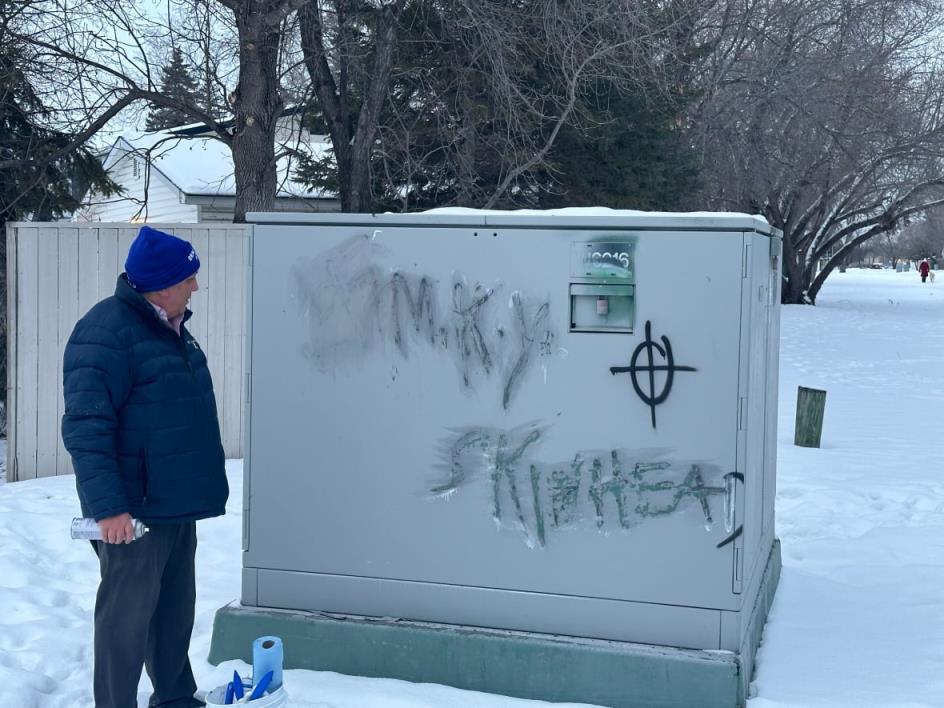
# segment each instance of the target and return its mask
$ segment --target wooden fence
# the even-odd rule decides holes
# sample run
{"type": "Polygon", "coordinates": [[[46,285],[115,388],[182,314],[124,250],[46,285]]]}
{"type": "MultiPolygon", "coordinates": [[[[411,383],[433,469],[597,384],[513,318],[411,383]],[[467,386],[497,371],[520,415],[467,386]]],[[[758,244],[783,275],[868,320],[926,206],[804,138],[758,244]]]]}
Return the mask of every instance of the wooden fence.
{"type": "MultiPolygon", "coordinates": [[[[76,321],[99,300],[114,293],[116,280],[138,227],[132,224],[16,223],[7,224],[7,419],[8,423],[7,480],[12,481],[72,473],[71,460],[61,443],[60,426],[63,412],[62,369],[63,350],[76,321]]],[[[192,317],[188,326],[206,353],[215,385],[224,447],[227,457],[242,457],[242,427],[245,377],[243,363],[245,344],[245,280],[247,253],[246,226],[231,224],[152,225],[192,242],[202,262],[198,278],[200,289],[191,299],[192,317]]]]}

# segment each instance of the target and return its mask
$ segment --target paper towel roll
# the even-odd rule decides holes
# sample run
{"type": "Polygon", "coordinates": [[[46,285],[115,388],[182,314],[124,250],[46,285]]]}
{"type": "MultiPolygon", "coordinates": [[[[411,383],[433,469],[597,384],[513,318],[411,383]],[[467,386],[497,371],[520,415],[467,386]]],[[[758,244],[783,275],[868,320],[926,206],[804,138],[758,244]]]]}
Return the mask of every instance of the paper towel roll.
{"type": "Polygon", "coordinates": [[[273,677],[268,690],[272,693],[282,685],[283,647],[281,638],[274,636],[264,636],[256,639],[253,643],[253,682],[254,686],[268,671],[273,671],[273,677]]]}

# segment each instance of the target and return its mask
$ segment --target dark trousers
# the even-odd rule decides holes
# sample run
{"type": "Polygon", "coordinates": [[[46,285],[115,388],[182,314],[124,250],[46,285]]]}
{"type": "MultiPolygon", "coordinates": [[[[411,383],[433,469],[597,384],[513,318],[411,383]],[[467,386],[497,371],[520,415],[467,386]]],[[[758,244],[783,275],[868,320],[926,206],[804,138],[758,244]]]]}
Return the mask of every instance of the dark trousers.
{"type": "Polygon", "coordinates": [[[130,544],[107,544],[95,542],[102,572],[95,607],[94,651],[94,695],[96,708],[136,708],[137,692],[142,666],[146,668],[154,689],[149,705],[179,708],[201,705],[192,698],[196,689],[188,654],[194,618],[195,598],[194,562],[196,547],[195,522],[153,526],[144,537],[130,544]]]}

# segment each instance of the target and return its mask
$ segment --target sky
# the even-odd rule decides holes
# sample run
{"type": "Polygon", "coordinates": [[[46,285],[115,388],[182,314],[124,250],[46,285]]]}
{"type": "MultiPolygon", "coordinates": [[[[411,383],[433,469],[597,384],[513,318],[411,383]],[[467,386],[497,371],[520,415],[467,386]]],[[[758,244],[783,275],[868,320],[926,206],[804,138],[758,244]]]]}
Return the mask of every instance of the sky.
{"type": "MultiPolygon", "coordinates": [[[[940,467],[944,402],[944,281],[922,284],[915,272],[852,269],[831,275],[815,307],[786,305],[782,310],[776,526],[783,550],[783,574],[760,647],[748,708],[939,708],[944,705],[944,477],[940,467]],[[794,408],[799,384],[828,391],[821,449],[793,446],[794,408]]],[[[91,704],[91,633],[97,566],[87,544],[68,540],[69,521],[79,512],[71,477],[0,484],[0,680],[0,708],[88,708],[91,704]]],[[[227,516],[199,523],[197,614],[190,654],[199,685],[208,690],[228,680],[234,669],[248,676],[252,667],[236,660],[214,667],[206,662],[215,610],[238,597],[240,580],[232,549],[240,547],[242,464],[237,459],[226,463],[232,489],[227,516]]],[[[290,708],[445,708],[449,707],[524,708],[549,704],[430,685],[292,669],[284,673],[290,708]]],[[[139,705],[147,705],[148,679],[141,677],[139,705]]]]}

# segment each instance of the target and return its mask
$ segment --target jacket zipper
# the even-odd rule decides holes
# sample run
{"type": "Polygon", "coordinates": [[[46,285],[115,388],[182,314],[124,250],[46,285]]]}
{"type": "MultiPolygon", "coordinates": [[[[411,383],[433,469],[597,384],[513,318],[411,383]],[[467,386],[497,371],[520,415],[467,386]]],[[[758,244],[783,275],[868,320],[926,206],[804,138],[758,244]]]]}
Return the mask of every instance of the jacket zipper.
{"type": "Polygon", "coordinates": [[[142,504],[146,504],[148,499],[149,473],[146,455],[144,448],[139,448],[139,454],[143,480],[142,483],[143,490],[142,500],[142,504]]]}
{"type": "Polygon", "coordinates": [[[184,336],[185,329],[181,323],[181,333],[178,338],[184,360],[192,379],[194,378],[194,373],[192,363],[189,357],[189,353],[187,349],[188,343],[184,336]]]}

